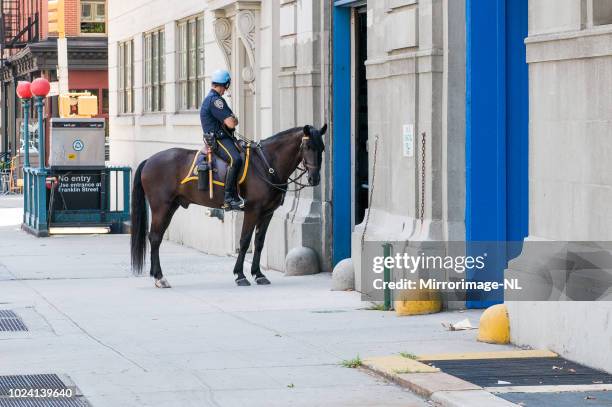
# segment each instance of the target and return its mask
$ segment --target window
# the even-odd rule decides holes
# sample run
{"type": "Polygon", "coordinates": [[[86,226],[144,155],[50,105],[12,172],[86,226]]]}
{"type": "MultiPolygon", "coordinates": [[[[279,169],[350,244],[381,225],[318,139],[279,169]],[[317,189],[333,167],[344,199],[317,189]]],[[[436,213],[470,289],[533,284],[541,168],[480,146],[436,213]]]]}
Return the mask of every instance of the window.
{"type": "Polygon", "coordinates": [[[178,57],[179,65],[178,70],[179,110],[192,110],[198,108],[204,96],[204,20],[202,16],[191,18],[178,22],[178,57]]]}
{"type": "Polygon", "coordinates": [[[81,0],[81,8],[80,31],[84,34],[102,34],[106,33],[106,4],[105,0],[81,0]]]}
{"type": "Polygon", "coordinates": [[[145,34],[144,39],[144,108],[146,112],[152,112],[163,111],[164,107],[164,91],[165,69],[164,42],[164,30],[158,30],[145,34]]]}
{"type": "Polygon", "coordinates": [[[592,0],[593,25],[597,26],[602,25],[612,24],[612,2],[609,0],[592,0]]]}
{"type": "Polygon", "coordinates": [[[134,56],[133,51],[133,40],[129,40],[124,42],[119,43],[118,67],[119,83],[118,97],[119,109],[119,113],[133,113],[134,109],[133,80],[133,60],[134,56]]]}

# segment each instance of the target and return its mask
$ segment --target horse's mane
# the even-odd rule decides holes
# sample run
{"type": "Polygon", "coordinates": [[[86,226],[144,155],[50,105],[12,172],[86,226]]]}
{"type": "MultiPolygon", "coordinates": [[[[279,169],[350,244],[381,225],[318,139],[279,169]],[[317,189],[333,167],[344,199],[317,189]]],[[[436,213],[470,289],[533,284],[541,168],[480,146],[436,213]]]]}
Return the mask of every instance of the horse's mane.
{"type": "Polygon", "coordinates": [[[270,143],[278,140],[278,139],[290,134],[298,132],[303,130],[303,127],[296,127],[289,129],[285,130],[265,139],[261,141],[264,144],[270,143]]]}
{"type": "MultiPolygon", "coordinates": [[[[296,133],[300,132],[304,133],[305,127],[295,127],[290,129],[280,132],[262,141],[263,145],[270,143],[272,143],[285,136],[296,133]]],[[[308,125],[307,127],[310,128],[310,135],[311,139],[314,144],[319,151],[323,151],[325,147],[322,135],[319,131],[312,126],[308,125]]]]}

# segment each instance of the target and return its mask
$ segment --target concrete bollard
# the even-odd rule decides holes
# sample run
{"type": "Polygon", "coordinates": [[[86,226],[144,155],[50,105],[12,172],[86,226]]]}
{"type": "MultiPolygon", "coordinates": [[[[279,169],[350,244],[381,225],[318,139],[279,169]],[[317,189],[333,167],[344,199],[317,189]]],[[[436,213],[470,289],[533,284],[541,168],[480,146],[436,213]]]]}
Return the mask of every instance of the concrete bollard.
{"type": "Polygon", "coordinates": [[[306,247],[296,247],[289,251],[286,257],[285,264],[285,276],[298,276],[316,274],[320,272],[319,260],[317,254],[313,249],[306,247]]]}
{"type": "Polygon", "coordinates": [[[351,258],[347,258],[339,262],[335,267],[332,274],[332,291],[339,291],[354,290],[355,280],[355,274],[353,262],[351,258]]]}

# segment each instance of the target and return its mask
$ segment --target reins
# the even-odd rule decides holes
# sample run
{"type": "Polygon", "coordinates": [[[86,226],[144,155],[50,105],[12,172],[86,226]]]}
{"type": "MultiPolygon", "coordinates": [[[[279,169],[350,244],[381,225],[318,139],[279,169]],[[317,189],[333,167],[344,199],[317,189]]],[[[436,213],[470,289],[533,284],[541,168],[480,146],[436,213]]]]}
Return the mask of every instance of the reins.
{"type": "MultiPolygon", "coordinates": [[[[288,182],[284,183],[280,183],[270,180],[270,177],[276,177],[276,171],[269,163],[266,157],[261,143],[247,138],[236,131],[234,133],[236,137],[247,144],[247,148],[251,147],[255,150],[265,166],[267,167],[267,174],[263,174],[260,170],[257,165],[253,165],[253,167],[258,176],[268,185],[284,193],[289,192],[298,192],[308,187],[312,187],[311,185],[302,183],[300,180],[306,173],[308,168],[312,167],[307,163],[303,163],[307,168],[302,168],[298,163],[296,170],[300,171],[298,176],[292,178],[290,175],[288,178],[288,182]],[[290,190],[288,189],[289,185],[296,185],[297,187],[290,190]]],[[[302,139],[302,143],[310,137],[304,136],[302,139]]]]}

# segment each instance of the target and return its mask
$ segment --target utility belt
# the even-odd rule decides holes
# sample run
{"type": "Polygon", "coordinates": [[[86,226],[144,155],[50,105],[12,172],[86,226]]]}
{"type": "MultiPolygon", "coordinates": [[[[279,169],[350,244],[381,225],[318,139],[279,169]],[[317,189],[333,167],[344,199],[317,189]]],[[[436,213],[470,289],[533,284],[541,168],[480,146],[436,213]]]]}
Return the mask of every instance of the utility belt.
{"type": "Polygon", "coordinates": [[[220,136],[213,132],[209,132],[211,133],[204,133],[203,137],[205,142],[210,149],[214,151],[217,149],[217,140],[220,136]]]}
{"type": "Polygon", "coordinates": [[[242,139],[238,138],[234,135],[234,130],[223,129],[216,132],[204,133],[204,139],[208,146],[214,151],[216,151],[218,144],[218,140],[228,137],[239,149],[245,150],[246,146],[246,142],[242,139]]]}
{"type": "Polygon", "coordinates": [[[211,143],[217,140],[225,137],[229,137],[230,139],[235,140],[236,139],[234,135],[234,130],[225,129],[221,129],[215,132],[204,133],[204,137],[205,141],[209,142],[210,141],[211,143]]]}

